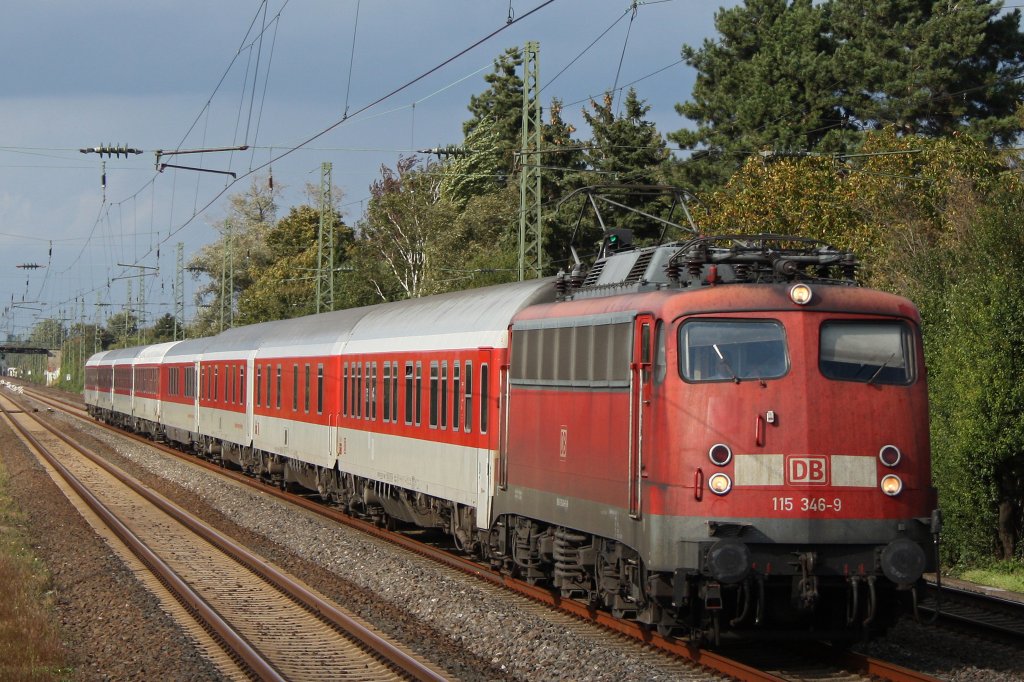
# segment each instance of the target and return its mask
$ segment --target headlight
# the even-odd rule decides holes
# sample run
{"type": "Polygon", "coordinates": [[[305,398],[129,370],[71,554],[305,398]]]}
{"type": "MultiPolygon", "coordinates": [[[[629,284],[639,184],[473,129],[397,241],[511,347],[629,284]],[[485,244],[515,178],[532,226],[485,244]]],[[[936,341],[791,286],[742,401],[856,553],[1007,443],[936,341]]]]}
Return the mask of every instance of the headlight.
{"type": "Polygon", "coordinates": [[[899,476],[892,474],[888,474],[882,478],[880,485],[881,490],[887,495],[892,496],[896,496],[902,491],[903,483],[899,476]]]}
{"type": "Polygon", "coordinates": [[[728,475],[719,472],[712,475],[708,480],[708,488],[714,493],[718,495],[724,495],[731,490],[732,482],[728,475]]]}
{"type": "Polygon", "coordinates": [[[732,457],[731,449],[726,444],[719,443],[712,446],[708,452],[710,460],[715,464],[719,466],[724,466],[730,462],[732,457]]]}
{"type": "Polygon", "coordinates": [[[884,445],[879,452],[879,459],[881,463],[888,467],[894,467],[901,461],[901,452],[898,447],[891,445],[884,445]]]}
{"type": "Polygon", "coordinates": [[[798,305],[806,305],[811,301],[813,293],[810,287],[807,284],[799,283],[790,288],[789,295],[792,301],[798,305]]]}

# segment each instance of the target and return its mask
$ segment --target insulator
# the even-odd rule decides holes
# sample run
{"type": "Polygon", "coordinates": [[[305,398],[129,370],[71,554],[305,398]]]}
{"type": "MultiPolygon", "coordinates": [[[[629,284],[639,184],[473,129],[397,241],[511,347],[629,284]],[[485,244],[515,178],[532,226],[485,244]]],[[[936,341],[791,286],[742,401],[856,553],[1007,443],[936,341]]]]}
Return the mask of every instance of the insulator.
{"type": "Polygon", "coordinates": [[[748,279],[749,273],[749,267],[744,264],[737,264],[733,266],[734,275],[737,281],[744,281],[748,279]]]}
{"type": "Polygon", "coordinates": [[[678,282],[680,278],[680,267],[678,263],[673,261],[667,265],[666,270],[667,276],[670,280],[678,282]]]}
{"type": "Polygon", "coordinates": [[[568,287],[565,272],[560,270],[557,275],[554,282],[555,289],[558,295],[560,296],[564,295],[568,287]]]}
{"type": "Polygon", "coordinates": [[[696,260],[687,261],[687,268],[689,273],[691,277],[695,279],[699,278],[702,272],[703,268],[703,262],[696,260]]]}

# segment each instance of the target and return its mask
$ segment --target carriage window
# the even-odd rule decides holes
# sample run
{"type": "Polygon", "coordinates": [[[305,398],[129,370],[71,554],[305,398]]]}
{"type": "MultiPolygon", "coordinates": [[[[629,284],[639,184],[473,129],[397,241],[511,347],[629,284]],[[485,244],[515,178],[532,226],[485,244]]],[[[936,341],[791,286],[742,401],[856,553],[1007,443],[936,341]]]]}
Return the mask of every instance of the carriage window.
{"type": "Polygon", "coordinates": [[[362,363],[355,363],[354,367],[353,382],[353,388],[354,416],[358,418],[363,418],[363,403],[364,399],[363,394],[363,367],[362,363]]]}
{"type": "Polygon", "coordinates": [[[405,425],[411,425],[413,417],[413,366],[411,362],[405,363],[405,425]]]}
{"type": "Polygon", "coordinates": [[[438,402],[439,386],[438,382],[439,370],[438,363],[435,361],[430,363],[429,394],[429,428],[436,428],[438,424],[438,402]]]}
{"type": "Polygon", "coordinates": [[[466,362],[464,369],[464,430],[469,433],[472,429],[472,401],[473,379],[473,367],[471,362],[466,362]]]}
{"type": "Polygon", "coordinates": [[[415,406],[415,425],[418,426],[421,424],[421,411],[422,379],[422,362],[416,362],[415,391],[415,406]]]}
{"type": "Polygon", "coordinates": [[[820,332],[820,345],[819,366],[823,375],[830,379],[868,383],[906,385],[914,380],[913,347],[913,336],[910,326],[899,321],[883,322],[832,321],[823,323],[820,332]]]}
{"type": "Polygon", "coordinates": [[[487,364],[481,364],[480,371],[480,433],[487,433],[488,429],[488,413],[489,409],[488,394],[488,386],[489,368],[487,364]]]}
{"type": "Polygon", "coordinates": [[[370,365],[371,379],[369,380],[368,401],[368,418],[375,421],[377,417],[377,399],[378,377],[378,364],[375,362],[370,365]]]}
{"type": "Polygon", "coordinates": [[[309,363],[304,363],[304,412],[308,413],[310,409],[310,388],[311,368],[309,363]]]}
{"type": "Polygon", "coordinates": [[[349,368],[348,363],[344,363],[343,370],[343,378],[342,382],[343,392],[343,410],[342,414],[347,417],[349,412],[349,368]]]}
{"type": "Polygon", "coordinates": [[[245,373],[245,369],[244,365],[239,367],[240,371],[240,382],[239,404],[246,404],[246,392],[245,373]]]}
{"type": "Polygon", "coordinates": [[[457,360],[453,365],[452,369],[453,373],[453,390],[452,413],[452,430],[458,431],[460,427],[460,411],[462,398],[460,392],[460,365],[457,360]]]}
{"type": "Polygon", "coordinates": [[[298,411],[298,398],[299,376],[298,363],[293,363],[292,391],[293,405],[292,407],[293,411],[298,411]]]}
{"type": "Polygon", "coordinates": [[[324,385],[324,367],[322,363],[318,363],[317,368],[317,413],[322,415],[323,411],[324,385]]]}
{"type": "Polygon", "coordinates": [[[440,417],[440,428],[447,429],[448,399],[448,364],[446,361],[441,364],[441,389],[440,408],[441,412],[440,417]]]}
{"type": "Polygon", "coordinates": [[[272,367],[269,363],[266,366],[266,407],[269,408],[271,407],[272,382],[272,367]]]}
{"type": "Polygon", "coordinates": [[[391,364],[385,361],[383,368],[383,387],[384,391],[383,396],[383,421],[386,423],[390,421],[391,401],[391,364]]]}
{"type": "Polygon", "coordinates": [[[778,322],[766,320],[726,320],[696,319],[684,323],[680,329],[680,351],[681,375],[688,381],[733,381],[777,378],[787,374],[789,364],[784,328],[778,322]]]}
{"type": "Polygon", "coordinates": [[[262,403],[262,366],[257,366],[257,377],[255,385],[256,394],[255,397],[255,404],[259,407],[262,403]]]}
{"type": "Polygon", "coordinates": [[[392,380],[391,395],[391,422],[398,423],[398,392],[399,388],[398,373],[398,362],[391,362],[393,382],[392,380]]]}
{"type": "Polygon", "coordinates": [[[282,365],[278,364],[276,368],[276,409],[281,409],[282,378],[282,365]]]}

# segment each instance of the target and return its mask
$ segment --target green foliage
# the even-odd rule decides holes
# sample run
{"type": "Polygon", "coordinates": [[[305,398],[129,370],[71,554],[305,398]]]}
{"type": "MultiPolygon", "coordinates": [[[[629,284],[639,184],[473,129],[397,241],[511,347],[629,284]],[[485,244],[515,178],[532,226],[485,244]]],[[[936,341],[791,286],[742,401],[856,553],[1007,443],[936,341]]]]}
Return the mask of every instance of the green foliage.
{"type": "Polygon", "coordinates": [[[461,156],[457,156],[444,165],[441,187],[441,193],[444,198],[460,210],[465,208],[467,202],[474,197],[484,196],[506,185],[508,172],[496,123],[488,119],[479,122],[466,136],[463,146],[467,154],[461,156]]]}
{"type": "Polygon", "coordinates": [[[486,123],[491,125],[497,137],[497,145],[503,160],[503,166],[507,169],[512,168],[512,151],[521,148],[522,130],[522,111],[524,83],[518,72],[523,63],[523,54],[517,46],[508,49],[494,61],[494,71],[483,78],[490,85],[485,91],[478,95],[471,96],[468,108],[472,115],[471,119],[463,123],[463,131],[468,140],[478,127],[486,123]]]}
{"type": "Polygon", "coordinates": [[[741,165],[745,157],[765,149],[788,150],[813,150],[829,130],[842,123],[831,93],[830,52],[823,9],[809,0],[747,0],[741,5],[717,11],[714,21],[721,37],[705,40],[700,49],[685,45],[682,50],[683,59],[699,73],[689,102],[676,105],[677,112],[697,124],[695,129],[685,128],[667,135],[684,149],[704,150],[681,168],[685,184],[700,189],[719,186],[741,165]]]}
{"type": "Polygon", "coordinates": [[[105,332],[109,342],[105,348],[123,348],[135,345],[139,342],[139,323],[137,315],[133,311],[124,310],[110,316],[106,323],[105,332]]]}
{"type": "Polygon", "coordinates": [[[947,136],[957,132],[970,132],[989,143],[1011,144],[1021,129],[1013,114],[1024,90],[1017,79],[1024,56],[1024,37],[1019,28],[1019,9],[1000,16],[1002,2],[943,3],[914,0],[833,0],[823,5],[835,46],[833,62],[840,104],[849,121],[859,126],[876,129],[891,125],[903,132],[932,136],[947,136]]]}
{"type": "Polygon", "coordinates": [[[574,138],[575,128],[562,118],[562,102],[556,98],[552,100],[548,113],[548,121],[544,124],[542,132],[542,147],[541,198],[544,216],[542,230],[545,269],[551,272],[571,267],[569,246],[576,215],[572,210],[556,211],[559,202],[574,190],[586,185],[587,180],[583,172],[587,164],[583,144],[574,138]]]}
{"type": "Polygon", "coordinates": [[[980,584],[1020,593],[1024,593],[1024,563],[1017,561],[989,562],[985,560],[983,568],[965,570],[958,576],[965,580],[980,584]]]}
{"type": "Polygon", "coordinates": [[[40,321],[33,326],[29,336],[29,345],[51,349],[56,349],[60,347],[66,333],[66,329],[63,322],[59,319],[47,318],[40,321]]]}
{"type": "Polygon", "coordinates": [[[999,16],[999,2],[936,3],[913,0],[831,0],[817,4],[808,0],[747,0],[742,4],[716,13],[719,40],[706,40],[699,49],[684,45],[682,57],[699,71],[691,101],[677,105],[677,111],[697,125],[671,133],[668,138],[697,153],[678,172],[689,185],[704,188],[721,186],[749,155],[765,150],[844,152],[858,145],[863,130],[894,129],[902,135],[941,137],[964,131],[990,144],[1009,145],[1023,129],[1016,112],[1024,87],[1017,77],[1024,62],[1024,40],[1017,11],[999,16]]]}
{"type": "MultiPolygon", "coordinates": [[[[316,313],[316,283],[319,247],[320,211],[307,205],[292,207],[289,213],[266,232],[265,239],[266,248],[273,260],[256,275],[255,281],[238,296],[238,313],[235,324],[244,324],[296,317],[316,313]]],[[[332,269],[335,280],[335,308],[341,298],[341,271],[344,266],[346,249],[352,238],[352,231],[342,221],[336,210],[329,238],[334,240],[335,259],[332,269]]]]}
{"type": "MultiPolygon", "coordinates": [[[[607,93],[601,103],[590,101],[591,111],[584,111],[583,115],[591,130],[591,144],[584,146],[584,159],[587,168],[570,179],[579,187],[590,185],[660,185],[664,178],[664,169],[669,156],[667,146],[653,123],[644,119],[650,109],[631,87],[622,103],[622,115],[615,114],[613,98],[607,93]]],[[[662,227],[632,212],[621,212],[615,216],[616,222],[608,227],[633,229],[638,243],[650,243],[659,236],[662,227]]],[[[595,221],[582,224],[575,244],[588,251],[603,238],[601,227],[595,221]]],[[[635,197],[627,204],[653,215],[665,213],[665,207],[660,199],[648,200],[635,197]]],[[[574,206],[567,206],[567,215],[576,218],[581,197],[574,206]]]]}
{"type": "Polygon", "coordinates": [[[655,128],[655,124],[643,118],[651,110],[637,95],[631,87],[622,103],[623,111],[619,116],[613,110],[613,98],[607,94],[601,103],[590,102],[592,112],[583,111],[584,118],[591,127],[592,142],[585,152],[590,169],[601,176],[594,184],[656,184],[660,179],[659,168],[668,158],[667,145],[655,128]]]}
{"type": "Polygon", "coordinates": [[[518,189],[511,188],[475,197],[469,201],[464,210],[455,216],[449,228],[438,235],[431,248],[431,276],[435,291],[453,291],[513,281],[518,278],[518,220],[519,194],[518,189]]]}
{"type": "Polygon", "coordinates": [[[150,329],[144,334],[146,342],[151,343],[161,343],[175,340],[176,332],[179,338],[181,338],[182,331],[176,323],[174,316],[169,313],[165,313],[164,315],[157,319],[150,329]]]}
{"type": "Polygon", "coordinates": [[[1024,352],[1024,220],[1021,215],[1024,193],[1017,179],[1008,177],[1004,187],[978,202],[977,216],[942,263],[949,271],[946,290],[938,303],[929,336],[933,444],[936,482],[941,488],[947,528],[947,558],[969,564],[987,557],[1024,558],[1021,533],[1024,528],[1024,511],[1021,506],[1024,489],[1024,352]]]}
{"type": "Polygon", "coordinates": [[[359,250],[364,252],[355,259],[356,267],[370,265],[363,273],[380,300],[393,300],[396,295],[403,298],[415,298],[439,291],[437,280],[430,279],[429,262],[436,252],[433,245],[449,226],[455,211],[453,205],[442,197],[441,186],[444,175],[435,163],[419,167],[417,157],[402,157],[394,170],[383,166],[380,178],[371,186],[371,198],[366,215],[359,226],[359,250]]]}
{"type": "Polygon", "coordinates": [[[196,290],[196,300],[201,310],[188,333],[193,337],[215,333],[228,326],[239,294],[250,286],[275,259],[267,240],[267,234],[275,222],[277,209],[276,198],[282,188],[270,189],[266,180],[254,176],[251,185],[245,193],[231,196],[228,216],[214,226],[220,238],[201,249],[191,260],[188,268],[195,278],[205,277],[205,282],[196,290]]]}

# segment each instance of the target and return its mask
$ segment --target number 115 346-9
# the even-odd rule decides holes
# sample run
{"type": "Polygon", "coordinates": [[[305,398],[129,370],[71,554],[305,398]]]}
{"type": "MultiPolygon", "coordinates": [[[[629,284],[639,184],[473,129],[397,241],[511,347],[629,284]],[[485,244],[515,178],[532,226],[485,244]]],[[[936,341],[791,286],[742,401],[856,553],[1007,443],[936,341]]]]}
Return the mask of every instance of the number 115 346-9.
{"type": "Polygon", "coordinates": [[[772,511],[791,512],[795,511],[804,512],[817,512],[840,511],[842,507],[842,502],[841,498],[807,497],[772,497],[772,511]]]}

